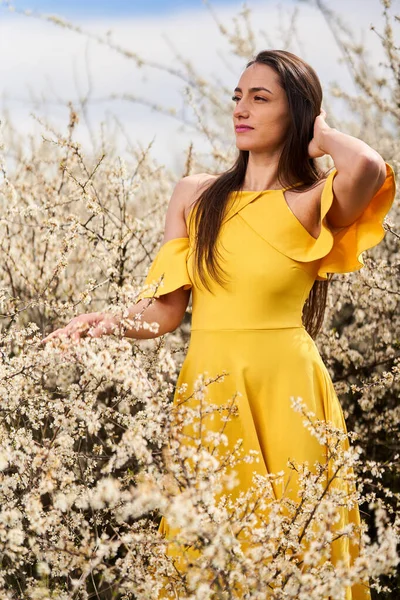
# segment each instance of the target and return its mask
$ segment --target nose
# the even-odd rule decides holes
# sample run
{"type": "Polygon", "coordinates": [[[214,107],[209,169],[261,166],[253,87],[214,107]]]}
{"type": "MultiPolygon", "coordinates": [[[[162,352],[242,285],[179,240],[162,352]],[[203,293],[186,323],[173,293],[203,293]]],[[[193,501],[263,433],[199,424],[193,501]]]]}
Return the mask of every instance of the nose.
{"type": "Polygon", "coordinates": [[[249,112],[246,104],[243,98],[242,98],[238,100],[237,100],[233,113],[233,117],[237,118],[241,116],[246,118],[249,116],[249,112]]]}

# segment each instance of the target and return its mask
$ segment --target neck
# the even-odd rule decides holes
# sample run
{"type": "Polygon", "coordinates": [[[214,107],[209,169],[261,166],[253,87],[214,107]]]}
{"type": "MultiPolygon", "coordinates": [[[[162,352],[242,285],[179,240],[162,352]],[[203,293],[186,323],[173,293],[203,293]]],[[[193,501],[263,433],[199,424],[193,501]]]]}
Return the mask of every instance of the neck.
{"type": "Polygon", "coordinates": [[[249,152],[249,158],[246,170],[245,179],[243,185],[243,189],[248,190],[280,189],[281,185],[277,179],[278,167],[280,152],[274,152],[270,154],[249,152]]]}

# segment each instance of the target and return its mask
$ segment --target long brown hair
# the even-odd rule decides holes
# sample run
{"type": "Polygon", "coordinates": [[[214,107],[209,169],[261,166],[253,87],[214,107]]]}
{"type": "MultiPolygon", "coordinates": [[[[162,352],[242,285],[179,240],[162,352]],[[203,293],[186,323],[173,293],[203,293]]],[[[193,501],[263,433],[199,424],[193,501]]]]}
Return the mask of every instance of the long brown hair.
{"type": "MultiPolygon", "coordinates": [[[[247,63],[246,68],[255,63],[263,64],[272,68],[279,76],[281,85],[287,96],[291,120],[279,161],[277,177],[283,188],[301,182],[293,191],[300,192],[313,186],[323,177],[314,160],[308,156],[308,144],[312,138],[315,118],[321,113],[322,89],[318,76],[312,67],[292,53],[282,50],[266,50],[258,53],[255,58],[247,63]]],[[[239,150],[238,157],[231,168],[217,177],[198,198],[193,213],[193,225],[196,232],[195,265],[198,276],[206,288],[210,290],[205,271],[217,282],[222,285],[226,281],[221,274],[223,270],[217,260],[218,251],[216,243],[230,194],[243,188],[249,155],[249,151],[239,150]]],[[[325,311],[329,279],[324,281],[316,280],[304,305],[302,318],[304,326],[312,337],[316,337],[322,325],[325,311]]]]}

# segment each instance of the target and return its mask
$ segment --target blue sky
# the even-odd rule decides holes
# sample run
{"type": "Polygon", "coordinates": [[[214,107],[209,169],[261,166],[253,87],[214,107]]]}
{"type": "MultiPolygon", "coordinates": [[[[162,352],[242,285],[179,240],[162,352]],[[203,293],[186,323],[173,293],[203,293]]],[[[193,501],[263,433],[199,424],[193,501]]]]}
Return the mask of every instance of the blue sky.
{"type": "MultiPolygon", "coordinates": [[[[75,16],[93,17],[120,16],[154,15],[169,14],[194,9],[194,10],[204,8],[203,0],[82,0],[16,0],[15,4],[18,9],[30,9],[38,12],[47,13],[58,14],[67,18],[75,16]]],[[[243,2],[232,0],[212,0],[211,5],[215,7],[226,5],[234,5],[241,6],[243,2]]]]}

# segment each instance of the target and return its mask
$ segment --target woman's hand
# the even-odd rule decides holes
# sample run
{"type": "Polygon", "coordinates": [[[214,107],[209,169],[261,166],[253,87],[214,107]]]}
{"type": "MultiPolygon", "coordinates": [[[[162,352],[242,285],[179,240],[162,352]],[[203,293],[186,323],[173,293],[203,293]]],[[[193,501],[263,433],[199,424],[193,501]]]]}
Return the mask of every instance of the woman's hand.
{"type": "Polygon", "coordinates": [[[88,314],[83,314],[73,318],[64,328],[57,329],[41,340],[40,344],[43,344],[60,337],[65,336],[76,343],[80,338],[88,336],[93,337],[100,337],[111,333],[115,333],[118,330],[119,322],[116,317],[102,313],[90,313],[88,314]]]}
{"type": "Polygon", "coordinates": [[[327,152],[323,150],[323,145],[322,138],[325,133],[331,129],[325,121],[326,116],[326,112],[321,108],[321,113],[317,116],[314,122],[313,137],[309,144],[308,148],[309,158],[316,158],[324,156],[327,152]]]}

